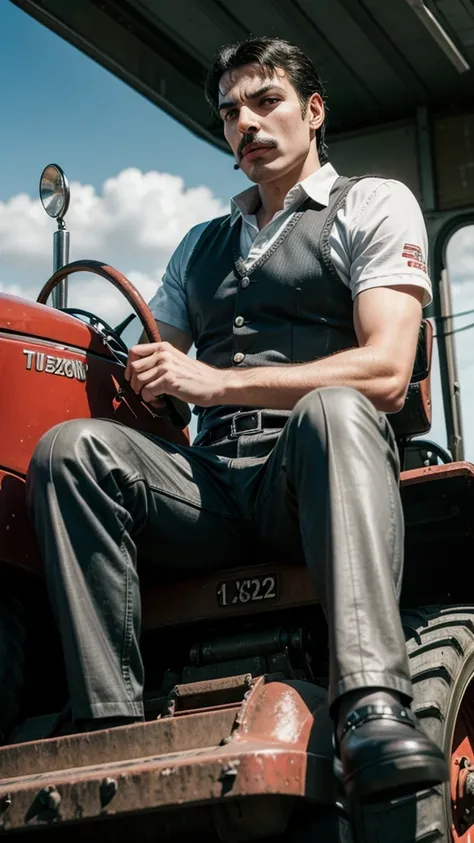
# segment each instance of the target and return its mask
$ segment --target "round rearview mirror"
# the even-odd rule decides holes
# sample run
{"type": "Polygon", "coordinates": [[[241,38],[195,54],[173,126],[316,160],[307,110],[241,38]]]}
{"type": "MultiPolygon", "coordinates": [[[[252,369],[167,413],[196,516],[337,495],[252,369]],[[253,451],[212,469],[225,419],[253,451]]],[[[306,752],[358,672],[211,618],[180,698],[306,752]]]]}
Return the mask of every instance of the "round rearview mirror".
{"type": "Polygon", "coordinates": [[[68,181],[62,169],[57,164],[51,164],[46,166],[41,175],[39,189],[40,199],[45,210],[50,217],[62,219],[65,215],[68,209],[70,193],[68,181]]]}

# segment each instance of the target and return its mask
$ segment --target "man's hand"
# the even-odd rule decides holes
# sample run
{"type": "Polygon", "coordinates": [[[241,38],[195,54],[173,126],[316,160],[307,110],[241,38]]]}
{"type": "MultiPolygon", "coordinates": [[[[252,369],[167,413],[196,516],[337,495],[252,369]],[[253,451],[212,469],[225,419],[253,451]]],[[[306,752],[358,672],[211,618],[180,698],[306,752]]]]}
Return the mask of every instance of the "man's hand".
{"type": "Polygon", "coordinates": [[[158,397],[163,394],[179,398],[188,403],[206,407],[218,405],[224,389],[224,372],[191,358],[167,342],[136,345],[130,349],[125,373],[125,377],[130,383],[133,390],[142,397],[144,401],[156,406],[160,404],[158,397]]]}

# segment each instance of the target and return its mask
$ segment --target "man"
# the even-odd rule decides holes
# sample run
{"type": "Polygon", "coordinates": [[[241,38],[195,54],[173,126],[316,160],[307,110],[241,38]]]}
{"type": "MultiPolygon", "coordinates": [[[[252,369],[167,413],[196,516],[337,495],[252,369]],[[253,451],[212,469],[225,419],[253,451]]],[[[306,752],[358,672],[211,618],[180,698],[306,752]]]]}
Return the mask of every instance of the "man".
{"type": "Polygon", "coordinates": [[[311,62],[299,49],[279,39],[257,38],[220,51],[207,81],[207,97],[222,121],[224,133],[238,164],[255,185],[232,201],[231,215],[193,228],[178,247],[151,305],[164,341],[132,348],[125,373],[133,389],[155,405],[164,393],[196,405],[200,429],[193,447],[186,449],[103,420],[80,420],[57,426],[40,441],[30,467],[28,493],[64,647],[74,717],[78,728],[91,729],[143,719],[143,668],[139,650],[140,608],[137,566],[172,564],[185,570],[231,566],[254,557],[305,559],[328,619],[330,655],[330,703],[346,789],[355,796],[383,799],[395,792],[415,790],[447,779],[447,766],[441,751],[422,733],[409,709],[412,690],[397,602],[402,574],[403,521],[398,490],[399,465],[395,440],[385,414],[401,409],[412,371],[423,305],[430,301],[430,284],[424,263],[428,245],[422,215],[412,193],[398,182],[376,178],[342,179],[325,159],[323,87],[311,62]],[[195,361],[186,355],[194,340],[198,352],[195,361]]]}

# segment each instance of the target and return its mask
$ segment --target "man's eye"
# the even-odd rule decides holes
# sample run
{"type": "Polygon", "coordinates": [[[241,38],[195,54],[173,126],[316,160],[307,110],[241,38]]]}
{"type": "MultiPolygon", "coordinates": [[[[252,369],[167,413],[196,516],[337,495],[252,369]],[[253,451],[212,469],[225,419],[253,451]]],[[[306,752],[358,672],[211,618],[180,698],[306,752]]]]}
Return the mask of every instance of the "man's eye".
{"type": "Polygon", "coordinates": [[[278,97],[267,97],[262,100],[262,104],[268,104],[272,105],[280,101],[278,97]]]}
{"type": "Polygon", "coordinates": [[[224,120],[227,121],[234,119],[236,117],[237,111],[236,109],[231,109],[225,113],[224,120]]]}

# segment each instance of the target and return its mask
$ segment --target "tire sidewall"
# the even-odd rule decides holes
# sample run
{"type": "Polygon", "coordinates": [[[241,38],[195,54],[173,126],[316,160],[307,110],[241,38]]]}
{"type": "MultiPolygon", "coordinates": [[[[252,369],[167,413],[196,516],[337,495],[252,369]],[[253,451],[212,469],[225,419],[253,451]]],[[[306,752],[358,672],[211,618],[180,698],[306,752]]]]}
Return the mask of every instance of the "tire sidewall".
{"type": "MultiPolygon", "coordinates": [[[[453,686],[446,715],[443,738],[443,748],[450,767],[451,767],[451,758],[453,750],[453,740],[457,721],[462,701],[470,682],[474,680],[474,647],[473,645],[465,656],[461,669],[453,681],[453,686]]],[[[446,825],[449,834],[448,841],[452,843],[451,830],[453,823],[453,818],[451,806],[450,782],[444,785],[444,786],[445,801],[446,825]]]]}

